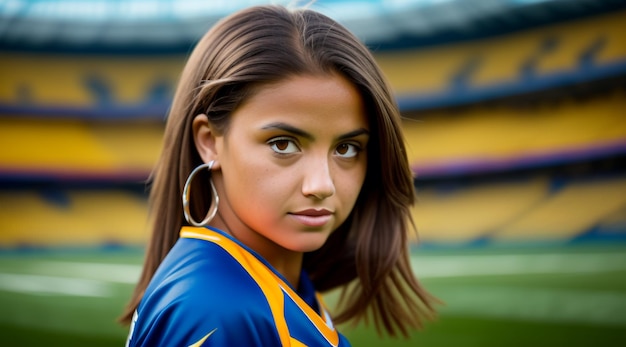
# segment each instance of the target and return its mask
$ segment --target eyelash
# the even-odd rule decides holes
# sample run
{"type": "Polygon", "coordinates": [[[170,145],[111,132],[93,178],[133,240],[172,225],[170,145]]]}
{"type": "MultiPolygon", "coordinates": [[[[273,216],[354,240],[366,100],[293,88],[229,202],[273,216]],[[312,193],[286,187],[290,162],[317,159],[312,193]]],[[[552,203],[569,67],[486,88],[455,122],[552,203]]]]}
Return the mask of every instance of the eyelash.
{"type": "Polygon", "coordinates": [[[300,148],[294,139],[289,137],[283,137],[285,136],[282,137],[277,137],[270,140],[267,143],[274,152],[279,155],[286,155],[293,154],[292,152],[286,153],[277,148],[277,143],[282,142],[284,141],[288,143],[287,146],[292,145],[295,146],[299,152],[300,148]]]}
{"type": "MultiPolygon", "coordinates": [[[[301,151],[300,147],[294,139],[290,137],[281,137],[273,138],[267,142],[271,149],[278,155],[291,155],[297,151],[288,152],[281,152],[289,149],[290,144],[294,146],[296,150],[301,151]],[[281,150],[277,146],[278,142],[287,142],[287,147],[281,150]]],[[[341,155],[338,156],[345,159],[350,159],[356,157],[363,149],[361,145],[357,143],[349,142],[344,142],[337,145],[335,149],[336,154],[340,146],[350,146],[355,153],[349,157],[344,157],[341,155]]]]}
{"type": "Polygon", "coordinates": [[[340,155],[341,158],[350,159],[354,158],[359,155],[359,154],[362,150],[362,147],[358,144],[357,143],[345,142],[346,143],[341,143],[338,145],[337,146],[335,152],[336,150],[336,153],[340,146],[350,146],[355,153],[352,156],[348,157],[344,157],[340,155]]]}

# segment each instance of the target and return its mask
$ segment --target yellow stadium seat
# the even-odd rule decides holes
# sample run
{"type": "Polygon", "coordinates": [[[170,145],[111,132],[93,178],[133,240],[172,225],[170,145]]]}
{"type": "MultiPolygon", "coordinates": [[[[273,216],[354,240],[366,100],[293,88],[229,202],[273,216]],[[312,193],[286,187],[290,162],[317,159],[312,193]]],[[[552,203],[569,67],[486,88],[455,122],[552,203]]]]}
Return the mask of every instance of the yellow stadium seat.
{"type": "Polygon", "coordinates": [[[542,202],[537,204],[525,214],[503,228],[493,238],[499,241],[564,241],[577,236],[589,230],[598,223],[606,216],[626,205],[626,178],[614,178],[589,182],[573,183],[568,185],[542,202]]]}
{"type": "Polygon", "coordinates": [[[440,48],[394,52],[382,52],[375,55],[377,61],[388,79],[396,94],[400,95],[427,94],[441,93],[446,91],[454,74],[460,69],[468,58],[467,47],[453,45],[440,48]]]}
{"type": "Polygon", "coordinates": [[[44,55],[4,53],[0,55],[0,74],[2,78],[0,85],[0,104],[20,106],[34,106],[67,109],[101,108],[103,104],[107,106],[117,106],[140,105],[152,98],[163,98],[162,103],[167,104],[172,97],[173,91],[185,61],[185,55],[169,56],[109,56],[59,55],[44,55]],[[153,88],[162,88],[161,92],[153,88]]]}
{"type": "Polygon", "coordinates": [[[516,108],[504,105],[491,107],[477,106],[453,113],[442,111],[422,114],[420,119],[405,119],[403,125],[406,137],[409,160],[419,176],[420,171],[457,163],[483,162],[488,163],[505,163],[513,159],[562,153],[599,149],[610,145],[626,143],[626,123],[623,119],[623,112],[626,108],[626,99],[618,92],[589,100],[567,100],[557,105],[543,104],[527,108],[516,108]]]}
{"type": "Polygon", "coordinates": [[[418,230],[420,241],[431,243],[466,243],[487,236],[523,213],[543,199],[547,193],[547,182],[543,179],[533,179],[522,182],[485,184],[474,186],[464,187],[455,192],[444,194],[431,190],[418,191],[418,204],[411,210],[418,230]]]}
{"type": "Polygon", "coordinates": [[[623,34],[626,30],[626,12],[623,11],[576,21],[546,29],[544,35],[558,38],[558,44],[555,50],[538,61],[537,68],[538,72],[543,75],[570,71],[576,71],[579,67],[582,54],[594,45],[598,45],[598,49],[594,56],[594,63],[602,65],[618,61],[626,61],[626,39],[623,34]]]}
{"type": "Polygon", "coordinates": [[[0,118],[0,145],[7,150],[0,151],[0,169],[5,171],[77,176],[119,176],[147,177],[156,161],[160,150],[163,128],[163,124],[156,122],[125,122],[121,123],[91,122],[75,120],[41,119],[12,117],[14,118],[0,118]]]}
{"type": "Polygon", "coordinates": [[[33,191],[12,192],[8,191],[0,192],[0,203],[3,207],[0,211],[0,247],[7,248],[21,246],[37,247],[58,246],[95,246],[109,243],[128,244],[143,244],[147,239],[146,229],[147,207],[145,199],[123,191],[95,191],[90,191],[65,193],[67,198],[67,204],[55,203],[44,199],[40,193],[33,191]]]}

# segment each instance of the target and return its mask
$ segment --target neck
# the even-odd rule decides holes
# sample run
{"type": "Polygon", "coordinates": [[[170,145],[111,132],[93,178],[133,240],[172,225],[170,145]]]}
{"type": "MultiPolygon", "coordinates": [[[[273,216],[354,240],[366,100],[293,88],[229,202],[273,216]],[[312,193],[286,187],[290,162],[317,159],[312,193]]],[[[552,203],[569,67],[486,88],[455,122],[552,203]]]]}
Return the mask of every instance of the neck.
{"type": "Polygon", "coordinates": [[[289,252],[292,254],[286,255],[282,255],[270,254],[272,255],[261,254],[280,274],[284,276],[294,289],[298,289],[299,282],[302,268],[303,254],[296,252],[289,252]]]}
{"type": "Polygon", "coordinates": [[[227,233],[255,251],[286,279],[293,288],[297,290],[299,283],[303,260],[303,253],[290,250],[280,247],[272,241],[257,233],[239,233],[235,231],[227,225],[218,213],[218,215],[211,224],[213,226],[227,233]]]}

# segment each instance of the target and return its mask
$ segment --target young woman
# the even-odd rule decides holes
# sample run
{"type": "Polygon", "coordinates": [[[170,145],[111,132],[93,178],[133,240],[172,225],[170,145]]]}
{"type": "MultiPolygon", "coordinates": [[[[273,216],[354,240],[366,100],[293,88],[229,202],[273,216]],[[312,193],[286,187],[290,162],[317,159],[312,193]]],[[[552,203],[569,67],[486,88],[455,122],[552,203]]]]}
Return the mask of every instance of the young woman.
{"type": "Polygon", "coordinates": [[[162,154],[152,178],[151,209],[153,231],[142,274],[122,321],[130,323],[129,346],[256,346],[348,346],[348,342],[336,330],[318,292],[344,288],[335,322],[373,320],[378,329],[391,335],[406,334],[433,315],[433,298],[421,287],[410,268],[407,239],[411,224],[409,208],[414,201],[414,188],[401,133],[399,114],[388,86],[368,49],[336,21],[311,10],[289,10],[274,5],[245,9],[222,20],[200,40],[185,66],[167,121],[162,154]]]}

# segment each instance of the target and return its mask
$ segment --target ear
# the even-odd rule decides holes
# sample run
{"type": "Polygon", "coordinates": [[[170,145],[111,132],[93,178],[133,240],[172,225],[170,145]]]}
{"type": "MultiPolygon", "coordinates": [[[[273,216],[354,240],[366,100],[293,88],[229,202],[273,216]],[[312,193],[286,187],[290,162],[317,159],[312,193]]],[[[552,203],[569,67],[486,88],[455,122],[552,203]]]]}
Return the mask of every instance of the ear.
{"type": "Polygon", "coordinates": [[[192,123],[193,134],[195,146],[200,156],[205,163],[209,163],[211,161],[215,161],[212,169],[216,169],[220,167],[217,148],[217,136],[208,120],[208,117],[204,114],[199,114],[194,119],[192,123]]]}

